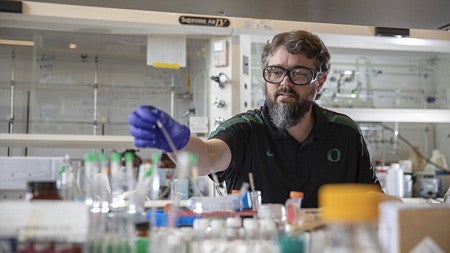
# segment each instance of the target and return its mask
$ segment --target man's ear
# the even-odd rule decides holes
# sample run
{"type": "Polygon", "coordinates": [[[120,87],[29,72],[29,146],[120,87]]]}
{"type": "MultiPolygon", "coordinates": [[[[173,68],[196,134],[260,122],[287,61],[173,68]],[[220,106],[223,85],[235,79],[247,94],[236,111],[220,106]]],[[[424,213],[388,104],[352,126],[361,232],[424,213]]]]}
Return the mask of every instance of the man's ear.
{"type": "Polygon", "coordinates": [[[321,74],[320,74],[317,80],[318,88],[318,93],[321,93],[322,89],[323,86],[327,79],[327,74],[325,73],[321,74]]]}

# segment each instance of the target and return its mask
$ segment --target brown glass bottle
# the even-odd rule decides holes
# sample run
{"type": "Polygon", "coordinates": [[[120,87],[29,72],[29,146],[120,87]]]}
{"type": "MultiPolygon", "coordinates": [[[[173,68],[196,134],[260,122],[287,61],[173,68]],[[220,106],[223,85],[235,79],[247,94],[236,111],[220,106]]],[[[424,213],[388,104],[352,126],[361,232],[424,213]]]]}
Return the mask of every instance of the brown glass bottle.
{"type": "Polygon", "coordinates": [[[59,200],[63,199],[60,196],[57,188],[56,181],[29,181],[27,184],[27,189],[30,201],[31,200],[45,200],[43,199],[52,200],[59,200]]]}
{"type": "Polygon", "coordinates": [[[144,222],[139,222],[135,224],[135,229],[136,233],[135,234],[135,240],[134,244],[135,249],[135,253],[148,253],[149,251],[149,231],[150,225],[148,221],[142,221],[144,222]]]}
{"type": "Polygon", "coordinates": [[[143,237],[145,238],[149,236],[149,232],[150,224],[148,221],[141,221],[143,222],[139,222],[135,223],[136,238],[137,237],[143,237]]]}

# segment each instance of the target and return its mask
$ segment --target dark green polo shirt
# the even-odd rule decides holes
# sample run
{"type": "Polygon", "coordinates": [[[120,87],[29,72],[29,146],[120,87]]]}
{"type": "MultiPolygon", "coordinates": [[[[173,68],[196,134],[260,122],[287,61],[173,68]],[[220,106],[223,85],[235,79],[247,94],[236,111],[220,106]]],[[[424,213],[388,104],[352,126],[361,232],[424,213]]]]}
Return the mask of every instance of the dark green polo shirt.
{"type": "Polygon", "coordinates": [[[263,203],[285,203],[290,191],[301,191],[305,194],[301,207],[310,208],[318,208],[318,190],[320,186],[329,183],[379,183],[370,161],[369,154],[363,137],[357,124],[347,116],[322,108],[314,103],[313,112],[315,122],[311,133],[304,142],[299,143],[284,130],[280,131],[274,126],[269,118],[266,105],[260,108],[236,115],[223,123],[216,130],[212,132],[209,138],[215,138],[223,140],[230,148],[232,155],[231,163],[225,171],[217,173],[219,180],[226,182],[228,193],[233,189],[239,189],[244,182],[249,182],[248,176],[249,172],[253,173],[256,191],[260,189],[263,203]]]}

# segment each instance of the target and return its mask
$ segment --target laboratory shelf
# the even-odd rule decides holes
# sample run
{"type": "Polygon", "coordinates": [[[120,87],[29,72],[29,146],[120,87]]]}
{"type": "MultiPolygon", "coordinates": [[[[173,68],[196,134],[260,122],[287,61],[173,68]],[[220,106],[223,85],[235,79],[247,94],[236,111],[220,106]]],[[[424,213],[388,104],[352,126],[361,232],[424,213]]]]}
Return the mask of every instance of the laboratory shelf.
{"type": "Polygon", "coordinates": [[[330,108],[328,109],[342,113],[347,115],[357,122],[399,122],[422,123],[450,123],[450,109],[417,109],[395,108],[330,108]]]}
{"type": "MultiPolygon", "coordinates": [[[[0,136],[0,145],[11,147],[59,147],[82,148],[118,148],[131,149],[135,148],[132,136],[108,135],[71,135],[49,134],[12,134],[2,133],[0,136]]],[[[450,123],[450,109],[417,109],[383,108],[328,108],[347,115],[357,122],[400,122],[423,123],[450,123]]]]}
{"type": "Polygon", "coordinates": [[[57,147],[80,148],[113,148],[134,149],[133,138],[130,136],[116,136],[108,135],[110,136],[100,135],[70,135],[48,134],[4,134],[0,134],[0,145],[12,147],[14,146],[25,147],[57,147]]]}

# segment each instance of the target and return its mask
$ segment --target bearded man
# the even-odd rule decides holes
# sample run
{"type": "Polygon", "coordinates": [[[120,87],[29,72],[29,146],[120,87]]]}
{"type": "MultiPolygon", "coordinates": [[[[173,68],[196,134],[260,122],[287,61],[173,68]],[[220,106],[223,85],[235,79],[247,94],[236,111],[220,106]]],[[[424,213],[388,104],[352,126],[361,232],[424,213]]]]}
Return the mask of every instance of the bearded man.
{"type": "Polygon", "coordinates": [[[314,102],[319,99],[330,68],[330,55],[327,48],[318,36],[306,31],[299,30],[278,34],[264,45],[261,58],[265,83],[265,104],[260,108],[236,115],[224,122],[213,131],[206,141],[191,135],[187,127],[178,123],[166,113],[151,106],[141,106],[129,116],[130,132],[137,147],[150,147],[162,149],[168,152],[174,152],[157,123],[163,125],[169,135],[173,140],[176,149],[193,153],[198,157],[198,167],[202,176],[214,172],[220,181],[225,181],[228,193],[235,189],[240,189],[243,183],[249,182],[249,172],[253,177],[255,189],[261,192],[262,203],[285,203],[291,191],[303,191],[302,208],[318,208],[318,190],[322,185],[334,183],[350,183],[379,184],[371,162],[365,141],[357,124],[347,116],[321,107],[314,102]]]}

